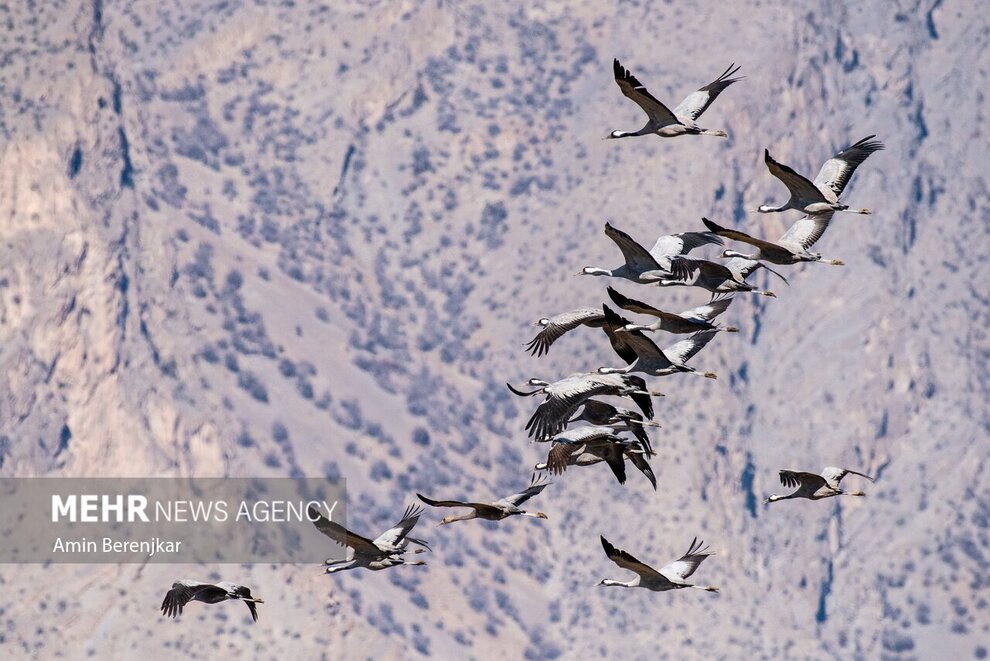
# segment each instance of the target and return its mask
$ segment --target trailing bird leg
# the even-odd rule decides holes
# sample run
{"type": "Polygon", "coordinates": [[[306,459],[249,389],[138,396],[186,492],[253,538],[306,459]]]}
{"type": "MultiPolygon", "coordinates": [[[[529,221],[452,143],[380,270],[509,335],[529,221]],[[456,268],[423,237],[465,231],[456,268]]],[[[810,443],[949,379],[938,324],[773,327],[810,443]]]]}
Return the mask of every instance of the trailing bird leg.
{"type": "Polygon", "coordinates": [[[789,286],[789,283],[786,277],[785,277],[775,270],[763,264],[763,268],[772,273],[781,279],[785,284],[789,286]]]}

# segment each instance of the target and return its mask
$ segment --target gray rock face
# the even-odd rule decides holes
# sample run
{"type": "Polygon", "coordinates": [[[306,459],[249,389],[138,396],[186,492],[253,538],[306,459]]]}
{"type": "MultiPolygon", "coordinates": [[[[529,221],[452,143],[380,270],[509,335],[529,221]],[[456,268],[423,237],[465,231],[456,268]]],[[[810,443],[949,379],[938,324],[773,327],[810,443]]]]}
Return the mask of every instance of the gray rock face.
{"type": "MultiPolygon", "coordinates": [[[[527,321],[605,300],[605,280],[571,278],[583,265],[613,266],[619,255],[601,232],[606,219],[646,242],[665,232],[701,229],[701,215],[760,236],[777,236],[798,216],[754,214],[757,205],[786,195],[762,164],[762,150],[810,175],[837,149],[873,132],[888,145],[859,168],[843,200],[873,209],[873,216],[838,215],[817,249],[847,265],[793,267],[776,300],[741,297],[724,316],[743,332],[719,337],[692,363],[720,374],[718,382],[678,375],[658,382],[657,494],[639,479],[619,488],[603,466],[569,471],[539,498],[551,520],[464,524],[431,532],[427,567],[325,577],[319,567],[0,566],[6,597],[0,647],[14,657],[247,654],[256,658],[468,658],[679,658],[978,658],[987,653],[988,522],[990,515],[988,238],[987,18],[975,3],[941,3],[767,3],[729,10],[720,3],[602,6],[399,3],[10,3],[1,13],[6,37],[0,49],[0,475],[341,475],[349,479],[349,522],[360,531],[386,527],[417,490],[443,497],[502,495],[522,486],[544,451],[521,430],[535,402],[513,398],[502,384],[535,376],[551,379],[616,361],[600,332],[583,329],[562,338],[542,361],[526,356],[527,321]],[[748,78],[725,91],[704,117],[731,137],[601,141],[609,129],[639,129],[643,117],[611,81],[611,58],[618,57],[660,98],[674,103],[736,61],[748,78]],[[646,593],[594,588],[601,577],[627,578],[600,552],[599,533],[647,562],[665,563],[698,534],[719,554],[699,571],[721,594],[646,593]],[[155,617],[164,590],[179,576],[230,580],[233,573],[267,599],[259,625],[249,626],[245,608],[189,608],[178,623],[155,617]],[[762,505],[781,468],[817,469],[842,464],[878,475],[866,498],[762,505]]],[[[649,290],[624,283],[623,292],[676,311],[708,300],[704,291],[649,290]]]]}

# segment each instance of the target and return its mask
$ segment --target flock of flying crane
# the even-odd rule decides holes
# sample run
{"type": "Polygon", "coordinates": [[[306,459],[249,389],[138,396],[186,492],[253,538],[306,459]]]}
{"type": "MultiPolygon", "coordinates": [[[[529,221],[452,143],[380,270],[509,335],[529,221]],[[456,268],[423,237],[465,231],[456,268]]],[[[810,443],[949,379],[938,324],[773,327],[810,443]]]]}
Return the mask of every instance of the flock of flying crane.
{"type": "MultiPolygon", "coordinates": [[[[518,396],[545,395],[524,428],[535,441],[550,443],[546,461],[535,466],[535,470],[561,474],[569,467],[606,463],[620,484],[626,482],[626,460],[645,475],[656,491],[657,481],[648,460],[655,455],[647,429],[655,427],[652,397],[663,394],[649,389],[641,374],[658,377],[681,373],[717,378],[713,372],[700,372],[686,364],[720,332],[737,332],[737,327],[716,324],[713,320],[727,310],[736,292],[775,296],[748,283],[747,278],[761,266],[787,282],[785,278],[762,262],[785,266],[810,261],[842,266],[843,262],[808,251],[823,236],[835,211],[869,214],[868,209],[852,209],[838,201],[855,170],[871,154],[884,146],[871,135],[844,149],[825,162],[813,182],[765,153],[763,158],[771,174],[786,186],[791,196],[783,206],[761,205],[758,212],[800,211],[805,214],[775,241],[763,240],[703,218],[707,231],[691,231],[659,237],[650,250],[607,222],[604,233],[620,249],[625,263],[613,269],[585,267],[577,274],[624,279],[643,286],[696,286],[712,293],[708,304],[675,314],[627,297],[610,286],[606,292],[616,307],[656,319],[650,324],[634,324],[608,306],[580,308],[536,321],[541,330],[525,347],[536,357],[544,356],[560,337],[581,326],[602,329],[625,368],[604,367],[551,382],[533,378],[528,381],[529,392],[506,385],[518,396]],[[753,246],[751,254],[723,250],[720,263],[688,256],[693,250],[710,245],[723,245],[726,238],[753,246]],[[659,331],[690,336],[661,350],[646,334],[659,331]],[[605,396],[629,398],[640,412],[621,408],[595,398],[605,396]]],[[[688,135],[726,136],[725,131],[702,128],[695,122],[725,88],[742,79],[732,77],[740,67],[730,66],[714,81],[687,96],[672,112],[651,94],[617,59],[612,63],[615,80],[624,95],[641,107],[649,119],[638,132],[612,131],[607,139],[654,135],[666,138],[688,135]]],[[[308,514],[318,530],[352,550],[351,560],[326,560],[327,574],[357,568],[380,570],[395,566],[426,564],[403,556],[429,550],[425,541],[408,536],[424,510],[411,505],[397,524],[374,539],[355,534],[311,507],[308,514]]],[[[685,555],[658,570],[615,547],[603,535],[600,541],[608,559],[637,575],[627,582],[604,579],[599,585],[646,588],[655,591],[692,588],[715,592],[719,589],[686,582],[710,552],[695,537],[685,555]]],[[[527,489],[492,502],[437,500],[416,494],[428,506],[467,509],[466,514],[443,517],[439,525],[476,518],[497,521],[516,515],[547,519],[545,513],[524,511],[520,506],[543,491],[551,482],[534,474],[527,489]]],[[[257,621],[256,603],[264,603],[245,586],[184,580],[174,583],[161,606],[164,615],[176,617],[188,602],[244,601],[257,621]]],[[[779,470],[780,483],[795,490],[788,495],[770,495],[766,503],[795,498],[817,500],[841,495],[864,496],[863,491],[842,491],[840,481],[850,473],[873,481],[871,477],[849,469],[827,467],[819,474],[793,470],[779,470]]]]}

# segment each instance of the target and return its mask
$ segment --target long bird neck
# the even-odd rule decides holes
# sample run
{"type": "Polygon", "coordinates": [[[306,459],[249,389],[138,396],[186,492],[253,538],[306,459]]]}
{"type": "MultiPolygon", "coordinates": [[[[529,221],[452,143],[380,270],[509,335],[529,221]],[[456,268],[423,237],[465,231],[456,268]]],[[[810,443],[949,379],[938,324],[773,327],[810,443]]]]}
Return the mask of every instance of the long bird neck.
{"type": "Polygon", "coordinates": [[[624,331],[647,331],[651,332],[659,330],[662,330],[663,321],[662,319],[647,325],[629,324],[624,327],[624,331]]]}
{"type": "Polygon", "coordinates": [[[473,519],[477,517],[477,510],[471,509],[470,511],[464,514],[460,515],[450,515],[442,519],[441,525],[450,523],[458,521],[464,521],[473,519]]]}
{"type": "Polygon", "coordinates": [[[737,257],[752,260],[756,260],[760,259],[758,251],[751,254],[747,254],[732,250],[724,250],[722,257],[737,257]]]}
{"type": "Polygon", "coordinates": [[[635,579],[628,582],[625,582],[608,579],[604,579],[600,585],[605,586],[625,587],[628,588],[637,587],[639,582],[635,579]]]}
{"type": "Polygon", "coordinates": [[[583,270],[583,274],[587,275],[598,276],[612,276],[612,270],[608,269],[601,268],[595,267],[585,267],[583,270]]]}

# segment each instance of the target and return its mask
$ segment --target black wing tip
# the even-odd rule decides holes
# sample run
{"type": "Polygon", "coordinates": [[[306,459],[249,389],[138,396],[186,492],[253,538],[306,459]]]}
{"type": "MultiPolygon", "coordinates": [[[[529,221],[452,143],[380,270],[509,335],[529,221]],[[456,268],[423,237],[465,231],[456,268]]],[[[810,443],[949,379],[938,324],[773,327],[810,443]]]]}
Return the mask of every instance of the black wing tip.
{"type": "Polygon", "coordinates": [[[613,233],[623,237],[630,238],[631,241],[631,237],[629,234],[613,225],[609,221],[605,221],[605,234],[613,233]]]}
{"type": "Polygon", "coordinates": [[[712,84],[720,84],[723,88],[741,80],[745,79],[745,76],[740,76],[736,78],[729,78],[741,70],[741,65],[737,65],[734,61],[712,84]]]}
{"type": "Polygon", "coordinates": [[[607,556],[612,557],[616,552],[616,548],[602,535],[600,535],[600,540],[604,550],[607,556]]]}
{"type": "Polygon", "coordinates": [[[542,332],[525,345],[525,350],[531,355],[535,357],[541,357],[549,351],[549,344],[545,343],[542,337],[542,332]]]}
{"type": "Polygon", "coordinates": [[[173,598],[171,589],[166,595],[161,606],[161,613],[166,616],[175,619],[182,613],[182,606],[177,598],[173,598]]]}
{"type": "Polygon", "coordinates": [[[406,508],[402,518],[403,521],[421,515],[423,511],[423,507],[415,503],[410,503],[406,508]]]}
{"type": "Polygon", "coordinates": [[[616,81],[625,81],[634,85],[634,86],[638,84],[631,72],[627,67],[623,66],[617,58],[613,58],[613,74],[616,81]]]}
{"type": "Polygon", "coordinates": [[[625,309],[629,306],[635,304],[633,300],[610,286],[607,286],[607,293],[610,299],[619,307],[625,309]]]}
{"type": "Polygon", "coordinates": [[[637,375],[631,374],[627,374],[623,376],[625,376],[628,383],[630,383],[635,386],[639,390],[646,390],[646,382],[644,378],[637,375]]]}
{"type": "Polygon", "coordinates": [[[709,244],[716,245],[724,245],[724,241],[721,237],[716,234],[712,233],[706,233],[701,234],[705,234],[709,244]]]}
{"type": "Polygon", "coordinates": [[[875,134],[865,137],[839,152],[836,156],[846,156],[848,152],[856,152],[849,155],[854,163],[858,165],[864,161],[869,155],[877,151],[885,149],[884,142],[872,139],[876,137],[875,134]]]}
{"type": "Polygon", "coordinates": [[[852,146],[857,147],[865,147],[869,146],[875,149],[884,149],[885,145],[881,141],[872,139],[876,137],[876,134],[872,134],[865,137],[857,142],[852,146]]]}
{"type": "Polygon", "coordinates": [[[606,322],[610,325],[623,325],[623,321],[621,317],[605,303],[603,303],[602,307],[606,322]]]}
{"type": "Polygon", "coordinates": [[[705,226],[712,232],[717,234],[725,229],[712,221],[706,217],[702,217],[702,220],[705,226]]]}

